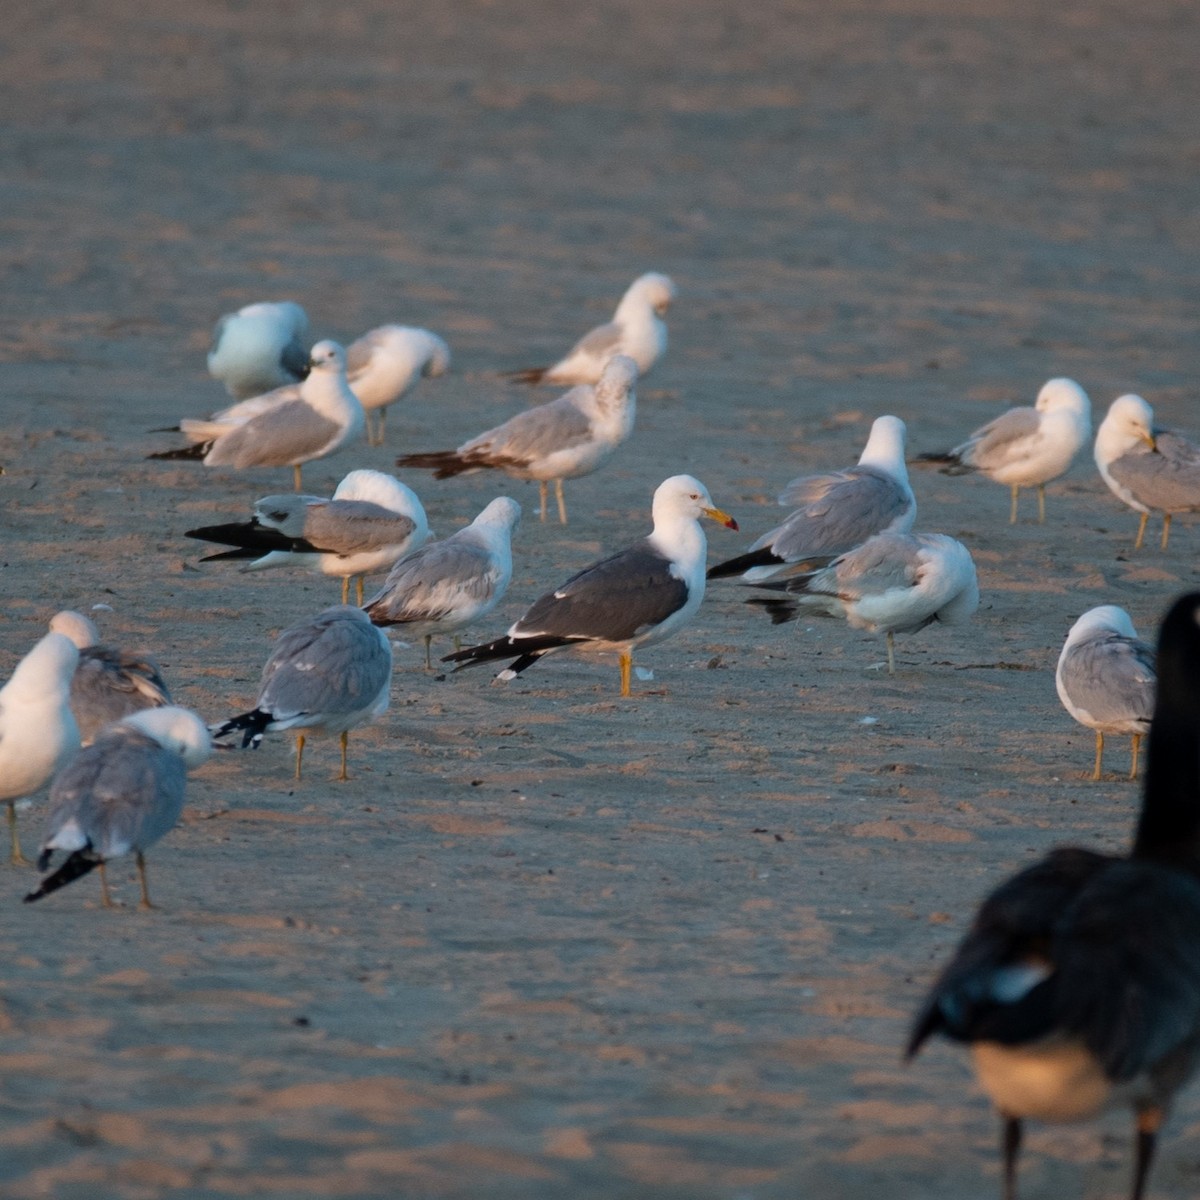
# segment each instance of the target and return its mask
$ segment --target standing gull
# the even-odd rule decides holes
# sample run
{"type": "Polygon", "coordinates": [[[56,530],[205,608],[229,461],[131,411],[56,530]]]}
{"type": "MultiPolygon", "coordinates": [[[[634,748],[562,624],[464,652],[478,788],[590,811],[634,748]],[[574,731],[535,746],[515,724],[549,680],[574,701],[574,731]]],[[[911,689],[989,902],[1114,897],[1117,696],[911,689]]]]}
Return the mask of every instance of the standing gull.
{"type": "Polygon", "coordinates": [[[450,350],[443,339],[427,330],[399,325],[386,325],[370,330],[347,348],[347,381],[365,410],[368,445],[383,445],[387,408],[410,391],[422,377],[434,378],[443,375],[450,366],[450,350]],[[373,423],[371,414],[377,410],[379,415],[373,423]]]}
{"type": "Polygon", "coordinates": [[[713,505],[705,486],[689,475],[677,475],[660,484],[653,497],[653,531],[634,546],[590,566],[538,599],[501,639],[444,657],[464,667],[516,655],[516,659],[496,677],[506,680],[515,677],[547,653],[571,649],[589,654],[616,653],[619,657],[622,696],[629,696],[633,648],[663,640],[691,620],[704,595],[706,540],[698,519],[704,516],[736,531],[736,521],[713,505]]]}
{"type": "Polygon", "coordinates": [[[394,565],[379,592],[363,608],[374,624],[381,627],[397,626],[424,639],[426,668],[431,670],[430,646],[434,634],[454,634],[490,613],[504,596],[512,577],[511,536],[522,515],[518,502],[502,496],[492,501],[469,525],[441,541],[423,547],[394,565]]]}
{"type": "Polygon", "coordinates": [[[746,602],[766,608],[775,625],[794,619],[803,609],[845,619],[851,627],[886,633],[888,674],[895,674],[893,634],[915,632],[932,623],[959,624],[968,620],[978,607],[979,596],[975,566],[968,550],[956,540],[941,534],[885,533],[872,537],[861,546],[817,569],[783,579],[766,581],[758,586],[788,593],[786,598],[754,598],[746,602]]]}
{"type": "Polygon", "coordinates": [[[510,378],[519,383],[568,385],[597,382],[609,360],[619,354],[632,358],[641,377],[647,375],[667,349],[667,329],[664,317],[676,295],[676,286],[667,275],[651,272],[642,275],[628,288],[614,314],[612,321],[589,331],[560,361],[549,367],[524,369],[505,373],[510,378]]]}
{"type": "Polygon", "coordinates": [[[70,707],[70,686],[80,653],[70,638],[59,632],[49,632],[21,660],[0,692],[0,799],[7,804],[10,839],[10,861],[15,865],[30,865],[21,852],[16,819],[16,803],[40,789],[80,746],[79,731],[70,707]]]}
{"type": "Polygon", "coordinates": [[[299,494],[270,495],[257,501],[251,521],[206,527],[185,532],[187,537],[237,547],[201,560],[250,559],[243,570],[252,571],[293,564],[342,580],[342,604],[347,602],[350,578],[356,578],[359,604],[363,597],[363,576],[390,568],[398,560],[422,545],[431,536],[422,502],[409,487],[383,472],[361,469],[347,474],[330,499],[299,494]]]}
{"type": "Polygon", "coordinates": [[[554,480],[561,524],[567,521],[562,481],[591,473],[604,463],[631,434],[635,418],[637,367],[631,358],[619,355],[609,360],[596,384],[579,384],[552,402],[519,413],[505,423],[462,444],[457,450],[404,455],[397,460],[398,466],[433,469],[436,479],[493,467],[515,478],[539,481],[541,521],[546,519],[547,481],[554,480]]]}
{"type": "Polygon", "coordinates": [[[80,752],[55,778],[50,790],[48,829],[37,864],[39,871],[46,871],[56,850],[69,856],[23,900],[32,903],[99,867],[103,906],[112,907],[104,865],[110,860],[134,851],[139,875],[142,908],[152,908],[146,880],[144,851],[175,827],[183,807],[187,771],[208,760],[212,742],[202,720],[185,708],[169,706],[132,714],[106,729],[94,743],[80,752]]]}
{"type": "Polygon", "coordinates": [[[965,441],[946,453],[919,455],[918,462],[944,463],[943,473],[953,475],[977,471],[1011,489],[1010,525],[1017,522],[1019,488],[1037,487],[1039,523],[1045,520],[1045,484],[1064,474],[1091,434],[1091,407],[1089,397],[1076,381],[1066,378],[1054,378],[1041,387],[1034,406],[1014,407],[972,433],[965,441]]]}
{"type": "Polygon", "coordinates": [[[799,506],[783,523],[761,536],[747,552],[708,570],[708,579],[740,575],[749,584],[780,574],[783,568],[812,557],[842,554],[880,532],[908,533],[916,517],[916,503],[908,478],[905,462],[905,424],[895,416],[882,416],[874,420],[869,438],[856,466],[838,471],[797,478],[788,484],[777,500],[782,506],[799,506]]]}
{"type": "Polygon", "coordinates": [[[1153,647],[1137,637],[1132,621],[1124,609],[1106,604],[1087,611],[1071,627],[1059,657],[1055,678],[1058,695],[1071,717],[1097,733],[1093,780],[1100,780],[1105,733],[1130,735],[1132,740],[1132,763],[1129,778],[1136,779],[1140,741],[1148,729],[1153,711],[1156,679],[1153,647]]]}
{"type": "Polygon", "coordinates": [[[208,420],[184,419],[178,426],[191,443],[188,447],[149,455],[150,459],[199,459],[207,466],[225,466],[241,469],[258,466],[293,466],[295,491],[302,489],[301,465],[334,453],[360,434],[364,424],[363,408],[346,383],[344,350],[334,341],[321,341],[312,348],[310,373],[301,384],[284,387],[234,406],[208,420]]]}
{"type": "Polygon", "coordinates": [[[1001,1116],[1005,1199],[1015,1200],[1018,1156],[1025,1119],[1062,1123],[1089,1119],[1107,1108],[1128,1105],[1134,1110],[1137,1149],[1131,1198],[1141,1200],[1159,1132],[1175,1095],[1195,1070],[1200,1052],[1200,757],[1196,752],[1200,715],[1200,593],[1178,600],[1164,620],[1159,641],[1159,691],[1150,733],[1144,797],[1133,848],[1125,857],[1076,848],[1058,849],[1006,881],[985,900],[955,954],[933,986],[914,1023],[906,1054],[910,1059],[934,1033],[970,1045],[977,1077],[1001,1116]]]}
{"type": "Polygon", "coordinates": [[[303,751],[308,733],[340,734],[341,753],[340,780],[347,780],[348,731],[383,714],[388,707],[392,665],[392,648],[382,631],[373,627],[365,613],[351,606],[334,606],[281,632],[264,668],[256,708],[212,727],[214,737],[219,738],[233,732],[242,732],[242,746],[259,746],[264,732],[297,729],[295,778],[301,779],[303,751]]]}
{"type": "Polygon", "coordinates": [[[230,395],[239,401],[303,379],[308,372],[309,355],[308,351],[309,323],[303,308],[294,302],[286,301],[277,303],[255,303],[221,317],[216,326],[207,360],[209,374],[224,384],[230,395]]]}
{"type": "Polygon", "coordinates": [[[1167,548],[1172,513],[1200,510],[1200,448],[1177,434],[1155,429],[1151,406],[1140,396],[1127,394],[1114,401],[1098,430],[1094,448],[1095,460],[1101,475],[1113,493],[1126,504],[1142,514],[1134,549],[1141,548],[1150,513],[1157,510],[1163,513],[1162,549],[1167,548]]]}
{"type": "Polygon", "coordinates": [[[156,661],[150,656],[131,653],[101,644],[98,629],[90,619],[76,611],[64,610],[51,619],[50,629],[67,636],[79,649],[79,661],[70,684],[70,705],[84,746],[91,744],[102,729],[116,721],[142,710],[170,705],[172,701],[169,690],[156,661]]]}

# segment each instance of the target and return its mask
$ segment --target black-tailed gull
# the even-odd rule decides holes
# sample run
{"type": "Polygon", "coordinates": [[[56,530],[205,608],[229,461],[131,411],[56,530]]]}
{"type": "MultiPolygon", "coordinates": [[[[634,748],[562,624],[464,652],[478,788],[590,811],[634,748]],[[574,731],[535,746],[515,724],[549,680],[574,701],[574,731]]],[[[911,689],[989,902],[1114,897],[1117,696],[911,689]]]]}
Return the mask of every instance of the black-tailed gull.
{"type": "Polygon", "coordinates": [[[922,533],[887,533],[874,536],[862,545],[815,570],[756,585],[787,593],[786,597],[750,599],[746,602],[764,607],[776,625],[794,619],[804,610],[846,619],[850,627],[886,633],[888,673],[895,674],[893,634],[915,632],[932,623],[959,624],[968,620],[978,607],[979,597],[976,569],[967,547],[946,535],[922,533]]]}
{"type": "Polygon", "coordinates": [[[79,661],[70,684],[70,702],[83,746],[91,744],[101,730],[112,723],[142,710],[170,705],[172,701],[168,687],[154,658],[101,644],[98,628],[87,616],[70,610],[63,610],[50,621],[50,629],[68,636],[79,650],[79,661]]]}
{"type": "Polygon", "coordinates": [[[1017,522],[1019,488],[1037,487],[1039,523],[1045,520],[1045,485],[1068,471],[1077,453],[1091,437],[1091,403],[1081,385],[1068,378],[1053,378],[1043,385],[1033,406],[1014,407],[972,433],[967,440],[946,453],[918,455],[918,461],[944,464],[943,473],[953,475],[976,471],[1011,489],[1010,525],[1017,522]]]}
{"type": "Polygon", "coordinates": [[[667,350],[667,330],[665,316],[676,295],[676,286],[668,276],[653,271],[642,275],[629,286],[615,312],[612,321],[589,331],[560,361],[549,367],[525,369],[503,373],[518,383],[568,385],[597,382],[609,360],[618,353],[632,358],[641,376],[646,376],[667,350]]]}
{"type": "Polygon", "coordinates": [[[1200,594],[1179,600],[1165,618],[1159,641],[1159,692],[1150,734],[1144,798],[1132,852],[1121,857],[1080,848],[1060,848],[1001,884],[983,903],[956,952],[931,989],[914,1022],[906,1053],[910,1059],[932,1034],[970,1046],[976,1075],[1002,1120],[1004,1197],[1015,1200],[1018,1156],[1025,1119],[1062,1123],[1086,1120],[1115,1105],[1133,1108],[1136,1150],[1132,1197],[1142,1198],[1158,1135],[1175,1094],[1194,1072],[1200,1053],[1200,757],[1197,753],[1197,727],[1200,720],[1200,594]]]}
{"type": "Polygon", "coordinates": [[[1150,512],[1163,512],[1162,549],[1167,549],[1172,513],[1200,511],[1200,448],[1177,434],[1155,429],[1152,407],[1140,396],[1127,393],[1114,401],[1098,430],[1094,450],[1096,464],[1105,482],[1118,498],[1142,515],[1134,548],[1141,548],[1150,512]]]}
{"type": "Polygon", "coordinates": [[[200,718],[185,708],[170,706],[138,712],[105,729],[92,745],[84,749],[57,774],[50,789],[47,831],[37,864],[39,871],[47,871],[55,851],[65,852],[68,857],[25,898],[26,903],[38,900],[99,867],[103,906],[111,907],[105,868],[106,862],[131,852],[135,853],[141,891],[140,908],[152,908],[147,886],[144,851],[175,827],[184,804],[186,772],[207,760],[212,748],[209,733],[200,718]]]}
{"type": "Polygon", "coordinates": [[[492,501],[469,525],[441,541],[429,544],[395,564],[380,590],[363,608],[375,625],[382,627],[401,626],[403,631],[424,638],[426,667],[431,670],[430,647],[434,634],[456,634],[492,611],[504,596],[512,576],[511,536],[522,515],[518,502],[503,496],[492,501]]]}
{"type": "Polygon", "coordinates": [[[561,524],[567,520],[561,481],[589,474],[602,465],[631,434],[635,420],[637,368],[632,359],[620,355],[608,361],[597,384],[579,384],[552,402],[519,413],[504,423],[462,444],[457,450],[403,455],[397,461],[398,466],[433,469],[437,479],[482,469],[498,469],[515,478],[539,481],[541,520],[546,520],[547,482],[554,480],[561,524]]]}
{"type": "Polygon", "coordinates": [[[789,483],[777,500],[781,506],[797,506],[785,521],[756,540],[748,552],[710,568],[708,579],[740,575],[745,583],[754,583],[781,574],[784,568],[802,563],[814,556],[829,556],[846,552],[879,532],[908,532],[915,521],[916,503],[908,478],[905,462],[905,424],[895,416],[881,416],[873,422],[870,435],[856,467],[798,478],[789,483]]]}
{"type": "Polygon", "coordinates": [[[1128,734],[1132,738],[1130,779],[1136,778],[1140,740],[1148,730],[1154,705],[1156,675],[1153,646],[1138,638],[1130,616],[1120,607],[1105,604],[1085,612],[1070,628],[1058,661],[1055,678],[1058,695],[1071,717],[1095,731],[1096,741],[1093,781],[1101,778],[1104,734],[1128,734]]]}
{"type": "Polygon", "coordinates": [[[234,399],[245,399],[303,379],[309,370],[309,321],[302,307],[292,301],[255,303],[221,317],[216,326],[207,360],[208,372],[223,384],[234,399]]]}
{"type": "Polygon", "coordinates": [[[224,466],[241,469],[259,466],[293,466],[295,490],[302,489],[302,464],[334,454],[364,430],[364,409],[346,382],[344,350],[334,341],[321,341],[312,348],[310,372],[303,382],[236,404],[209,419],[184,419],[178,427],[191,443],[187,447],[148,455],[152,459],[199,459],[207,466],[224,466]]]}
{"type": "Polygon", "coordinates": [[[370,445],[383,445],[387,408],[410,391],[422,377],[434,378],[443,375],[450,366],[450,349],[441,337],[425,329],[396,325],[384,325],[371,330],[349,345],[346,358],[348,383],[365,410],[367,440],[370,445]],[[379,414],[373,423],[372,414],[377,410],[379,414]]]}
{"type": "Polygon", "coordinates": [[[340,734],[342,780],[348,779],[346,764],[349,731],[382,715],[388,707],[393,654],[387,638],[359,608],[337,605],[280,632],[263,671],[259,695],[254,709],[211,727],[216,739],[237,731],[242,734],[242,746],[259,746],[265,732],[297,730],[295,778],[301,779],[303,751],[308,734],[340,734]]]}
{"type": "Polygon", "coordinates": [[[36,793],[80,746],[79,730],[70,707],[70,685],[80,654],[74,642],[61,632],[49,632],[19,662],[0,692],[0,799],[6,803],[10,838],[10,861],[16,865],[30,865],[21,852],[16,815],[17,802],[36,793]]]}
{"type": "Polygon", "coordinates": [[[714,506],[705,486],[689,475],[677,475],[660,484],[653,497],[653,532],[632,547],[591,565],[536,601],[501,639],[447,656],[442,660],[461,664],[459,668],[515,656],[515,660],[496,677],[510,680],[548,653],[567,650],[589,653],[615,653],[619,656],[622,696],[629,696],[633,649],[666,639],[691,619],[704,596],[706,540],[698,520],[704,516],[736,531],[736,521],[714,506]]]}
{"type": "Polygon", "coordinates": [[[383,472],[362,469],[351,472],[340,482],[331,499],[292,493],[265,497],[256,502],[252,520],[188,530],[187,537],[238,548],[205,557],[200,561],[251,560],[241,569],[252,571],[287,565],[301,566],[342,580],[342,604],[347,602],[350,578],[356,579],[358,603],[363,601],[363,576],[390,569],[398,560],[424,544],[430,535],[425,511],[417,495],[406,485],[383,472]]]}

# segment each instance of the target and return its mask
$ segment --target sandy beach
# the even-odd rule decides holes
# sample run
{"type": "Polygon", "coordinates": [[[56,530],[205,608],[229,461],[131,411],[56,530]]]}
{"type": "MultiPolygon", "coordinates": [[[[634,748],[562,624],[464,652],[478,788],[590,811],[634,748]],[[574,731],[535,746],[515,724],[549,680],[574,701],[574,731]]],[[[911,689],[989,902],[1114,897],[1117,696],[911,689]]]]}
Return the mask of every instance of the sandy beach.
{"type": "MultiPolygon", "coordinates": [[[[0,76],[2,154],[0,677],[64,607],[91,613],[109,642],[155,653],[178,700],[212,722],[249,708],[274,635],[340,598],[336,580],[206,562],[184,530],[245,517],[257,497],[291,488],[288,469],[237,472],[144,457],[174,443],[155,429],[223,406],[203,361],[216,317],[258,299],[301,301],[317,336],[346,340],[387,321],[429,327],[451,344],[453,369],[392,409],[383,448],[361,442],[305,469],[305,490],[326,495],[356,466],[392,471],[398,453],[450,448],[540,398],[498,373],[550,361],[611,310],[642,271],[666,271],[678,284],[667,357],[639,386],[636,432],[599,473],[567,484],[570,525],[537,522],[537,487],[484,472],[443,481],[405,470],[439,536],[460,528],[497,494],[524,505],[510,595],[472,637],[498,637],[534,598],[592,560],[645,534],[653,488],[670,474],[694,473],[743,532],[708,527],[710,562],[737,554],[782,516],[773,498],[792,477],[855,462],[874,417],[891,412],[907,422],[910,454],[943,449],[1059,374],[1087,389],[1097,423],[1116,395],[1140,392],[1163,423],[1200,438],[1199,10],[1192,4],[937,0],[454,3],[48,0],[7,15],[0,76]]],[[[147,856],[157,912],[139,913],[132,859],[109,871],[121,909],[103,911],[94,879],[22,906],[35,874],[0,866],[0,1198],[369,1197],[481,1200],[959,1200],[1000,1196],[996,1122],[960,1051],[939,1043],[908,1068],[899,1060],[911,1015],[987,889],[1056,844],[1125,848],[1139,800],[1124,738],[1111,738],[1103,781],[1089,782],[1094,738],[1060,707],[1053,671],[1067,628],[1087,607],[1120,604],[1149,638],[1171,599],[1197,585],[1200,519],[1177,518],[1168,549],[1131,550],[1138,517],[1109,494],[1087,451],[1049,491],[1045,526],[1030,492],[1010,527],[1006,487],[913,468],[919,528],[959,537],[975,556],[983,602],[971,625],[897,637],[898,673],[885,674],[883,639],[817,618],[774,629],[729,583],[713,584],[693,624],[635,659],[653,674],[620,700],[616,663],[549,658],[506,686],[485,670],[429,676],[420,643],[397,651],[390,713],[350,739],[350,782],[337,783],[337,740],[312,741],[297,785],[290,737],[270,734],[257,752],[219,754],[191,779],[184,822],[147,856]]],[[[1130,1120],[1117,1113],[1085,1127],[1030,1128],[1022,1197],[1125,1197],[1131,1168],[1130,1120]]],[[[1200,1088],[1181,1095],[1150,1183],[1153,1200],[1185,1200],[1200,1191],[1200,1088]]],[[[42,832],[44,794],[20,819],[30,847],[42,832]]]]}

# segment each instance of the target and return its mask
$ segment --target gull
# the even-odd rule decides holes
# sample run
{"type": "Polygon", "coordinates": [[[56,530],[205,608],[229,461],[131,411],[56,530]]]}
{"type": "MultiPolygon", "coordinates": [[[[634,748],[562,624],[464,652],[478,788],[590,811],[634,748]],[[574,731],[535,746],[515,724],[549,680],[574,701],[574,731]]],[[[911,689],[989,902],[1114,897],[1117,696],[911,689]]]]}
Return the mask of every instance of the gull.
{"type": "Polygon", "coordinates": [[[857,465],[838,471],[800,477],[788,484],[777,500],[781,506],[800,506],[779,525],[761,536],[748,552],[710,568],[708,579],[740,575],[745,583],[755,583],[777,575],[790,564],[799,564],[813,556],[830,556],[848,551],[879,532],[908,533],[916,517],[916,501],[909,483],[904,457],[905,423],[895,416],[881,416],[873,422],[870,435],[857,465]]]}
{"type": "Polygon", "coordinates": [[[1141,548],[1150,512],[1163,512],[1162,550],[1167,548],[1172,513],[1200,510],[1200,448],[1181,436],[1154,428],[1152,407],[1139,395],[1125,394],[1114,401],[1097,432],[1094,451],[1097,467],[1110,490],[1127,505],[1142,514],[1134,549],[1141,548]]]}
{"type": "Polygon", "coordinates": [[[227,409],[207,420],[184,419],[178,427],[191,443],[188,447],[148,455],[152,459],[201,459],[206,466],[225,466],[241,469],[257,466],[293,466],[295,491],[302,487],[301,468],[304,463],[333,454],[362,432],[364,421],[363,407],[346,383],[344,350],[334,341],[321,341],[312,348],[309,374],[302,383],[283,387],[227,409]]]}
{"type": "Polygon", "coordinates": [[[331,499],[301,494],[272,495],[257,500],[251,521],[205,527],[185,532],[186,537],[237,547],[200,560],[250,559],[243,571],[256,571],[278,566],[297,565],[342,580],[342,604],[347,602],[350,578],[356,578],[358,601],[362,603],[364,575],[384,570],[425,543],[430,534],[425,511],[417,495],[406,485],[383,472],[361,469],[349,473],[339,484],[331,499]]]}
{"type": "Polygon", "coordinates": [[[910,1059],[936,1033],[971,1047],[977,1078],[1001,1117],[1005,1199],[1015,1200],[1018,1153],[1026,1118],[1058,1123],[1087,1120],[1107,1108],[1128,1105],[1135,1111],[1136,1147],[1132,1199],[1141,1200],[1159,1133],[1174,1095],[1195,1070],[1200,1046],[1200,759],[1196,752],[1200,705],[1200,593],[1178,600],[1163,621],[1159,644],[1159,690],[1150,732],[1143,804],[1131,853],[1122,857],[1079,848],[1061,848],[1007,880],[984,901],[958,949],[933,986],[915,1020],[906,1053],[910,1059]]]}
{"type": "Polygon", "coordinates": [[[776,625],[793,619],[803,610],[844,618],[851,627],[886,634],[888,673],[895,674],[893,634],[916,632],[934,621],[955,625],[967,621],[978,607],[979,596],[975,566],[968,550],[955,539],[939,534],[884,533],[872,537],[858,547],[818,568],[783,579],[766,581],[758,586],[788,593],[786,598],[754,598],[746,602],[764,607],[776,625]]]}
{"type": "Polygon", "coordinates": [[[214,331],[212,345],[207,357],[208,373],[221,382],[235,399],[244,399],[303,379],[308,372],[308,318],[301,306],[292,301],[275,303],[255,303],[220,317],[214,331]]]}
{"type": "Polygon", "coordinates": [[[432,669],[430,647],[433,635],[449,633],[456,634],[492,611],[506,593],[512,574],[511,538],[522,514],[518,502],[501,496],[487,505],[471,524],[439,542],[428,544],[395,564],[381,588],[363,607],[373,624],[382,627],[398,625],[424,639],[426,669],[432,669]]]}
{"type": "Polygon", "coordinates": [[[80,654],[72,640],[60,632],[48,632],[20,661],[0,692],[0,799],[7,804],[10,839],[10,861],[15,865],[30,865],[21,852],[16,819],[16,802],[38,791],[80,746],[79,730],[70,707],[70,685],[80,654]]]}
{"type": "Polygon", "coordinates": [[[617,653],[619,659],[622,697],[629,696],[633,649],[666,639],[691,619],[704,597],[706,540],[698,518],[705,517],[736,531],[734,518],[714,507],[706,487],[690,475],[676,475],[661,483],[653,496],[653,532],[633,546],[586,568],[538,599],[501,639],[446,656],[442,661],[458,662],[461,668],[516,655],[516,659],[496,677],[505,681],[518,675],[546,654],[570,649],[589,654],[617,653]]]}
{"type": "Polygon", "coordinates": [[[349,345],[347,352],[347,382],[365,409],[368,445],[383,445],[387,408],[410,391],[422,377],[434,378],[443,375],[450,366],[450,351],[444,340],[428,330],[398,325],[384,325],[371,330],[349,345]],[[373,424],[371,415],[376,409],[379,415],[373,424]]]}
{"type": "Polygon", "coordinates": [[[964,442],[945,453],[919,455],[918,462],[944,463],[943,474],[955,475],[978,471],[998,483],[1008,485],[1011,490],[1010,525],[1017,522],[1019,488],[1037,487],[1039,523],[1045,523],[1045,484],[1064,474],[1091,434],[1091,402],[1080,385],[1068,378],[1053,378],[1043,385],[1033,406],[1014,407],[973,432],[964,442]]]}
{"type": "Polygon", "coordinates": [[[597,383],[609,359],[618,354],[633,358],[640,376],[646,376],[667,350],[667,329],[664,318],[676,294],[675,284],[667,275],[651,272],[642,275],[629,286],[615,312],[612,321],[589,331],[560,361],[549,367],[525,369],[503,373],[509,378],[518,383],[571,385],[597,383]]]}
{"type": "Polygon", "coordinates": [[[66,859],[23,899],[28,903],[42,898],[99,867],[103,906],[112,907],[104,865],[113,858],[135,852],[141,892],[140,908],[152,908],[146,880],[144,851],[175,827],[183,807],[187,771],[207,761],[212,749],[209,733],[198,716],[182,707],[166,706],[132,714],[105,729],[93,744],[85,748],[58,773],[51,786],[48,828],[37,864],[39,871],[48,870],[55,850],[67,853],[66,859]]]}
{"type": "Polygon", "coordinates": [[[141,710],[171,705],[172,701],[169,690],[156,661],[148,655],[139,655],[101,644],[98,628],[89,618],[77,612],[64,610],[54,616],[49,628],[70,638],[79,651],[79,660],[70,685],[70,705],[84,746],[91,744],[103,728],[141,710]]]}
{"type": "Polygon", "coordinates": [[[539,484],[541,521],[546,519],[548,481],[554,480],[560,523],[567,523],[562,481],[595,472],[631,434],[635,418],[637,367],[631,358],[619,355],[609,360],[596,384],[579,384],[550,403],[525,410],[500,425],[462,444],[457,450],[404,455],[396,460],[398,466],[433,469],[437,479],[487,468],[499,469],[513,478],[538,480],[539,484]]]}
{"type": "Polygon", "coordinates": [[[349,731],[383,714],[388,707],[393,653],[384,632],[373,627],[365,613],[351,606],[335,606],[282,631],[263,670],[256,708],[211,727],[215,739],[236,731],[242,733],[242,746],[260,746],[264,732],[297,729],[295,779],[300,780],[305,739],[312,733],[340,734],[342,781],[348,779],[346,764],[349,731]]]}
{"type": "Polygon", "coordinates": [[[1057,692],[1065,708],[1076,721],[1096,731],[1096,747],[1093,780],[1100,780],[1105,733],[1132,735],[1132,763],[1129,778],[1136,779],[1140,740],[1148,730],[1153,710],[1156,678],[1153,646],[1139,639],[1129,615],[1120,607],[1105,605],[1086,611],[1071,627],[1059,658],[1055,675],[1057,692]]]}

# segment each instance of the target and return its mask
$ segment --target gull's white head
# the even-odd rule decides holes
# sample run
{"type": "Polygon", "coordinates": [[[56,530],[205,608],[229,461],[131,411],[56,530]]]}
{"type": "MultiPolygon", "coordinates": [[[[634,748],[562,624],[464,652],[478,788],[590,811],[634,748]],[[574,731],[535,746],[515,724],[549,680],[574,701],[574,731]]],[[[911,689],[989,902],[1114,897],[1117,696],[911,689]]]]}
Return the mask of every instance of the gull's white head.
{"type": "Polygon", "coordinates": [[[1086,611],[1075,621],[1068,633],[1066,644],[1072,645],[1098,632],[1111,632],[1130,639],[1138,637],[1131,619],[1125,610],[1115,605],[1102,605],[1086,611]]]}
{"type": "Polygon", "coordinates": [[[310,353],[310,368],[313,373],[345,373],[345,352],[340,344],[331,340],[323,340],[313,346],[310,353]]]}
{"type": "Polygon", "coordinates": [[[180,756],[188,768],[199,766],[208,759],[212,751],[212,742],[207,728],[196,714],[185,708],[177,706],[165,706],[141,711],[124,718],[119,724],[135,729],[156,741],[163,748],[180,756]]]}
{"type": "Polygon", "coordinates": [[[879,467],[893,473],[904,468],[904,460],[906,437],[906,425],[900,418],[889,415],[877,417],[873,423],[868,440],[859,460],[859,464],[879,467]]]}
{"type": "Polygon", "coordinates": [[[65,700],[79,659],[79,649],[69,637],[60,632],[53,631],[46,634],[20,661],[0,693],[6,699],[33,702],[59,695],[65,700]]]}
{"type": "Polygon", "coordinates": [[[477,516],[471,524],[499,528],[514,531],[519,524],[522,512],[520,504],[509,497],[501,496],[490,502],[477,516]]]}
{"type": "Polygon", "coordinates": [[[670,477],[658,486],[653,497],[652,514],[655,527],[665,521],[669,522],[685,518],[697,519],[704,517],[736,531],[738,527],[737,522],[729,515],[715,507],[705,486],[692,476],[684,474],[670,477]]]}
{"type": "Polygon", "coordinates": [[[449,369],[451,362],[451,356],[448,344],[440,337],[426,330],[414,330],[414,332],[422,335],[422,352],[427,355],[421,374],[425,377],[436,378],[446,373],[449,369]]]}
{"type": "Polygon", "coordinates": [[[1139,444],[1153,448],[1155,444],[1154,437],[1153,412],[1150,405],[1142,398],[1134,394],[1126,394],[1113,401],[1097,433],[1096,446],[1096,456],[1098,461],[1110,462],[1139,444]]]}
{"type": "Polygon", "coordinates": [[[1091,405],[1088,395],[1080,385],[1069,378],[1059,377],[1047,381],[1039,391],[1035,404],[1036,409],[1040,412],[1068,412],[1082,418],[1090,424],[1091,414],[1091,405]]]}
{"type": "Polygon", "coordinates": [[[622,302],[636,298],[649,307],[659,316],[665,316],[677,293],[676,285],[667,275],[655,272],[642,274],[628,289],[622,302]]]}
{"type": "Polygon", "coordinates": [[[83,614],[70,610],[63,610],[56,614],[49,623],[50,630],[67,636],[80,651],[98,645],[100,641],[99,631],[95,624],[83,614]]]}

